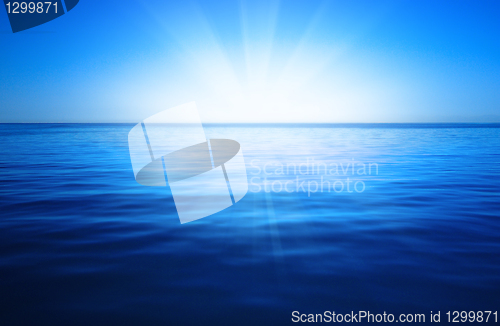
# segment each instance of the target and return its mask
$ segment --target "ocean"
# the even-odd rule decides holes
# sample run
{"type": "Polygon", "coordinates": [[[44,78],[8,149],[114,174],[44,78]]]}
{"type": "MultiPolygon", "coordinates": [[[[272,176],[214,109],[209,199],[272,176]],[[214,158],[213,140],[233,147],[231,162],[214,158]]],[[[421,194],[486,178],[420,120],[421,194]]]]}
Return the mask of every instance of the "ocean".
{"type": "Polygon", "coordinates": [[[500,124],[425,124],[205,125],[206,138],[227,138],[239,141],[247,167],[249,191],[241,201],[221,212],[186,224],[180,223],[169,187],[144,187],[134,180],[126,136],[134,124],[0,124],[0,325],[294,325],[293,314],[322,314],[327,311],[343,314],[364,311],[374,314],[424,314],[428,324],[432,313],[440,312],[441,323],[446,321],[448,311],[499,311],[500,305],[500,124]]]}

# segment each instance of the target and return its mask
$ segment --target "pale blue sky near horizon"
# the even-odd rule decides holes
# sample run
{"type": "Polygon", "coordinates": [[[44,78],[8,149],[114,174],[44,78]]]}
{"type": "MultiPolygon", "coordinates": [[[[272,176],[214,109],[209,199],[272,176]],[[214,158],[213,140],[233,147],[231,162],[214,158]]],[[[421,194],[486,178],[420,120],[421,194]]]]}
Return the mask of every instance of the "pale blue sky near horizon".
{"type": "Polygon", "coordinates": [[[29,30],[12,34],[5,9],[0,11],[0,122],[138,122],[164,109],[196,100],[203,123],[290,123],[395,122],[500,122],[500,1],[205,1],[113,0],[102,2],[82,0],[72,11],[55,20],[29,30]]]}

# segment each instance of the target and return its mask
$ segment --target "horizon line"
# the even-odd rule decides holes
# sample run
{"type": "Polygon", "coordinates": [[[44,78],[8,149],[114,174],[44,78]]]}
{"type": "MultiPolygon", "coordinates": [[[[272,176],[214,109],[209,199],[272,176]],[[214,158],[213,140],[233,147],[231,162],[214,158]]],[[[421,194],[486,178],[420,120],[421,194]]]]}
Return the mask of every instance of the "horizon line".
{"type": "MultiPolygon", "coordinates": [[[[450,125],[500,125],[500,121],[498,122],[215,122],[201,123],[204,125],[404,125],[412,124],[429,125],[431,124],[436,125],[441,125],[445,124],[450,125]]],[[[0,124],[76,124],[125,124],[134,125],[141,122],[0,122],[0,124]]],[[[158,123],[160,124],[189,125],[189,123],[158,123]]]]}

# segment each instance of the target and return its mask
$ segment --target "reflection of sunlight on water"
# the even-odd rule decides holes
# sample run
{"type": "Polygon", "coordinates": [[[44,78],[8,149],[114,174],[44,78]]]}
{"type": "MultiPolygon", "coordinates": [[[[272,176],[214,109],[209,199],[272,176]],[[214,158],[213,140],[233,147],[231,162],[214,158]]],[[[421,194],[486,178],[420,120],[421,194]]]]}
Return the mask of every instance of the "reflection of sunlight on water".
{"type": "Polygon", "coordinates": [[[275,213],[273,205],[272,197],[271,193],[266,193],[266,201],[268,221],[272,240],[273,254],[275,259],[278,264],[283,262],[283,255],[279,231],[279,226],[277,225],[275,213]]]}

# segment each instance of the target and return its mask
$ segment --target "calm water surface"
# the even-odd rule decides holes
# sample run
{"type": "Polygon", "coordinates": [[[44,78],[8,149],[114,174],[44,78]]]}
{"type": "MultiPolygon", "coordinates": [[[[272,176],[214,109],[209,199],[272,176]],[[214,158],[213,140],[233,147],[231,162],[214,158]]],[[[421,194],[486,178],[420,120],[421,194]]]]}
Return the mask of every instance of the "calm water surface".
{"type": "Polygon", "coordinates": [[[240,202],[224,211],[191,223],[180,225],[169,188],[141,186],[135,182],[128,152],[127,135],[133,125],[64,124],[0,125],[0,324],[6,325],[291,325],[291,312],[318,313],[328,310],[343,313],[362,310],[378,313],[424,313],[453,310],[500,310],[500,125],[377,125],[263,126],[207,125],[206,132],[208,138],[230,138],[240,141],[247,165],[250,191],[240,202]],[[337,187],[328,191],[328,182],[337,187]]]}

